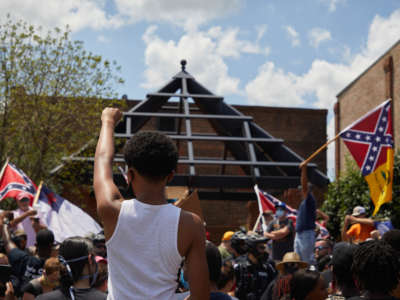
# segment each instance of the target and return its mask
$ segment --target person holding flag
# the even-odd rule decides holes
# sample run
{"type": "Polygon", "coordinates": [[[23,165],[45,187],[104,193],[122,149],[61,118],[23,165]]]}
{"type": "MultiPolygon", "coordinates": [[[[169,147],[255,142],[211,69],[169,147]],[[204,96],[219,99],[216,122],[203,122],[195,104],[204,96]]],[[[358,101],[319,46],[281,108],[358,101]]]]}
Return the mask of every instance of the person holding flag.
{"type": "Polygon", "coordinates": [[[278,261],[282,260],[283,256],[288,252],[292,252],[293,250],[294,235],[295,235],[293,222],[287,215],[287,211],[285,203],[281,202],[275,206],[276,210],[275,214],[276,218],[272,221],[269,224],[266,232],[264,232],[264,236],[272,240],[272,256],[273,260],[278,261]]]}
{"type": "Polygon", "coordinates": [[[300,205],[297,213],[296,226],[296,234],[294,244],[294,251],[299,255],[301,259],[309,264],[315,264],[314,255],[316,216],[316,203],[315,199],[312,194],[307,175],[307,162],[303,162],[305,163],[300,164],[301,172],[301,185],[303,200],[300,205]]]}

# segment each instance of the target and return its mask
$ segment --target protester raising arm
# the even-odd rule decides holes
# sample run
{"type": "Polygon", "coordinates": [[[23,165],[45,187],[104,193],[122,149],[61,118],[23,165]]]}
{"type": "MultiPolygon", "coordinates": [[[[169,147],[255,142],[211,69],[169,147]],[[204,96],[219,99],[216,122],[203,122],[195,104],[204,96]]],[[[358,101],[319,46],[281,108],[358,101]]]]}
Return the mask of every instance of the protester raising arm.
{"type": "Polygon", "coordinates": [[[114,144],[113,135],[115,126],[121,118],[122,114],[118,108],[107,108],[103,110],[101,118],[102,125],[95,155],[94,172],[94,189],[97,205],[97,210],[104,227],[105,238],[107,240],[112,236],[117,222],[120,209],[123,198],[113,180],[112,164],[114,155],[114,144]]]}
{"type": "Polygon", "coordinates": [[[5,213],[1,213],[0,216],[1,235],[3,240],[5,249],[7,254],[9,254],[10,253],[12,249],[17,248],[17,247],[13,241],[12,241],[9,230],[9,221],[5,213]]]}

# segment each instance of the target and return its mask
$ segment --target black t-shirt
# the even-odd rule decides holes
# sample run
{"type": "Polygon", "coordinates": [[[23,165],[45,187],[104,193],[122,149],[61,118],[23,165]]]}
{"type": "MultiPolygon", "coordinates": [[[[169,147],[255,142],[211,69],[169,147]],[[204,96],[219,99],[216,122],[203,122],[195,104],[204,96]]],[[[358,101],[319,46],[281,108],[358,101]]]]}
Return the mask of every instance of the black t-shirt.
{"type": "Polygon", "coordinates": [[[289,228],[289,234],[283,238],[278,240],[272,240],[272,258],[275,260],[280,261],[287,252],[292,252],[294,243],[294,230],[293,221],[288,218],[280,222],[278,219],[272,221],[268,226],[267,232],[276,231],[283,228],[283,227],[288,226],[289,228]]]}
{"type": "MultiPolygon", "coordinates": [[[[76,300],[106,300],[107,296],[106,294],[94,288],[90,288],[86,289],[74,289],[74,295],[76,300]]],[[[71,299],[69,292],[64,293],[59,289],[58,289],[51,292],[39,295],[36,299],[39,300],[62,300],[71,299]]]]}
{"type": "Polygon", "coordinates": [[[23,287],[21,292],[24,293],[26,292],[31,294],[35,296],[35,297],[43,293],[43,290],[40,284],[39,279],[36,279],[32,280],[27,284],[23,287]]]}
{"type": "Polygon", "coordinates": [[[42,274],[44,262],[44,260],[34,256],[30,255],[26,252],[17,248],[13,248],[8,255],[10,265],[12,266],[13,273],[20,281],[20,288],[26,284],[33,279],[38,277],[42,274]]]}

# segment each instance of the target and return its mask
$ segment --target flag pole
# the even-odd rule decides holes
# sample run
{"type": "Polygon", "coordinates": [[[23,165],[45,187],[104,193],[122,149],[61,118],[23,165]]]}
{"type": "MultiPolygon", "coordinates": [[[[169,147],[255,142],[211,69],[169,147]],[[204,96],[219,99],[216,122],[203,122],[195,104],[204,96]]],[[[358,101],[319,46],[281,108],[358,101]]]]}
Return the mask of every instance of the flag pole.
{"type": "Polygon", "coordinates": [[[6,168],[9,162],[9,157],[7,157],[6,161],[1,170],[0,175],[0,182],[1,180],[2,179],[6,168]]]}
{"type": "Polygon", "coordinates": [[[305,160],[300,164],[300,167],[306,164],[307,164],[316,156],[322,151],[331,143],[336,140],[340,137],[340,133],[335,136],[335,137],[328,141],[313,153],[305,160]]]}
{"type": "Polygon", "coordinates": [[[36,203],[37,205],[38,198],[39,198],[43,183],[43,181],[40,181],[40,183],[34,198],[33,202],[32,207],[35,207],[36,203]]]}

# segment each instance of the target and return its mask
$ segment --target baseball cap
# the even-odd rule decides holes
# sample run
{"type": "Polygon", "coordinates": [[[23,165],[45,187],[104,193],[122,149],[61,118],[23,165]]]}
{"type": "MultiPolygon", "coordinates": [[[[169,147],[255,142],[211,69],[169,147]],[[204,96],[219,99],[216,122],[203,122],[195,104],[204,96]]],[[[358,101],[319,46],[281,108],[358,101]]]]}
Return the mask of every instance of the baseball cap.
{"type": "Polygon", "coordinates": [[[33,196],[32,195],[26,192],[21,192],[16,196],[16,200],[20,201],[21,200],[25,198],[29,199],[33,196]]]}
{"type": "Polygon", "coordinates": [[[366,209],[362,206],[357,206],[355,207],[354,207],[352,215],[353,216],[357,217],[358,216],[366,213],[366,209]]]}
{"type": "Polygon", "coordinates": [[[95,259],[97,263],[106,263],[106,264],[108,263],[107,259],[101,256],[95,256],[95,259]]]}
{"type": "Polygon", "coordinates": [[[276,204],[275,207],[276,208],[281,208],[286,209],[286,204],[284,202],[280,202],[276,204]]]}
{"type": "Polygon", "coordinates": [[[229,231],[225,232],[222,238],[222,241],[227,241],[231,240],[232,235],[233,237],[234,232],[232,231],[229,231]]]}
{"type": "Polygon", "coordinates": [[[37,246],[49,246],[54,244],[54,235],[52,231],[47,229],[40,229],[36,236],[36,242],[37,246]]]}

